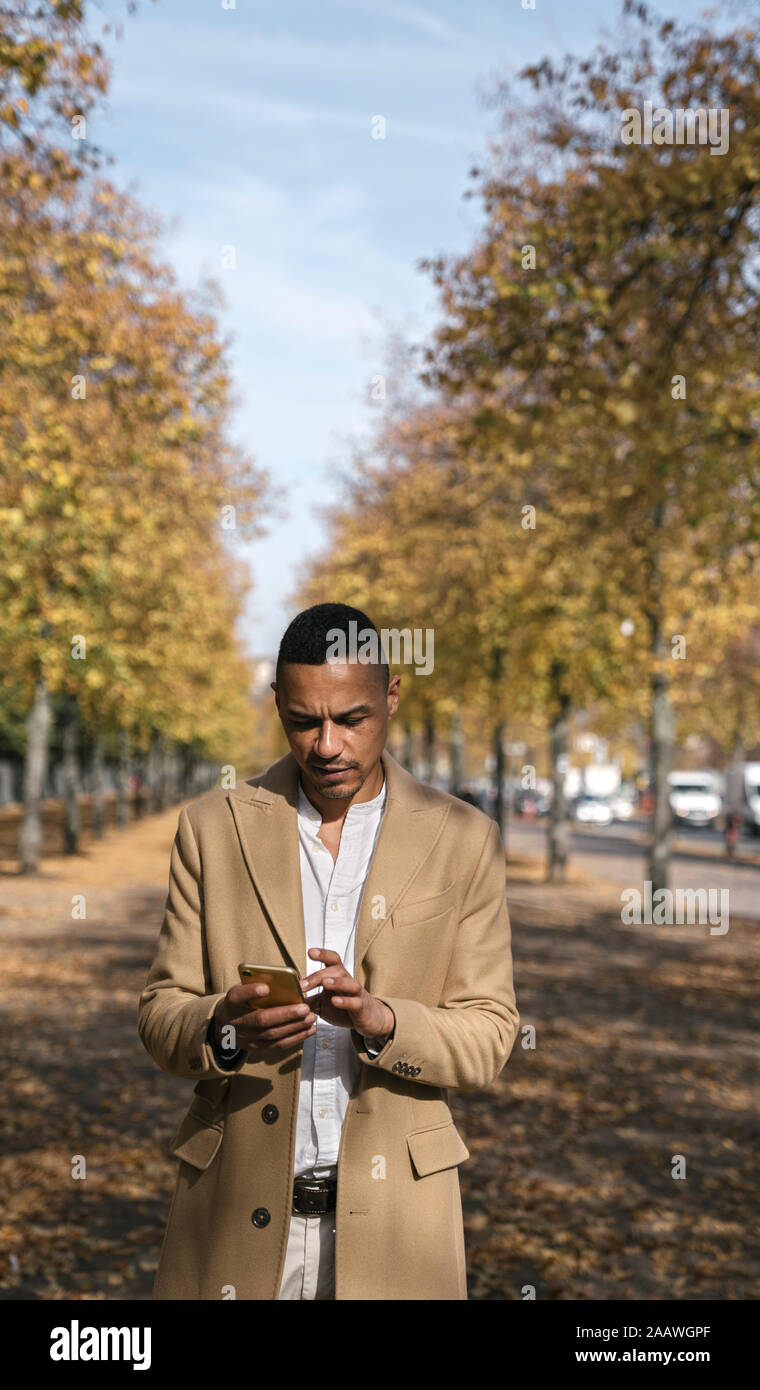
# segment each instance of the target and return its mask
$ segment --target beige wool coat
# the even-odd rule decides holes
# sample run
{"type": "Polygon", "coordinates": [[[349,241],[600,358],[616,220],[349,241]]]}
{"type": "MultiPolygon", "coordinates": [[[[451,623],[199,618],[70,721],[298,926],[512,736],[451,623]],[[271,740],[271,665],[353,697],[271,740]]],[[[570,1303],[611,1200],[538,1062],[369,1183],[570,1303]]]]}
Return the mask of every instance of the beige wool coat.
{"type": "MultiPolygon", "coordinates": [[[[394,1009],[396,1031],[374,1059],[367,1053],[363,1038],[352,1028],[351,1039],[363,1064],[343,1124],[338,1161],[335,1251],[335,1298],[342,1300],[466,1300],[465,1254],[458,1166],[470,1156],[448,1108],[449,1090],[473,1091],[489,1086],[508,1060],[518,1029],[505,884],[505,858],[497,824],[473,806],[419,782],[385,750],[386,803],[357,921],[354,974],[364,987],[394,1009]]],[[[158,1066],[175,1077],[196,1079],[194,1098],[170,1146],[179,1168],[153,1292],[154,1299],[278,1299],[291,1213],[301,1049],[246,1051],[232,1072],[220,1068],[205,1037],[216,1004],[238,980],[240,961],[294,965],[303,977],[318,966],[306,959],[297,820],[298,765],[290,752],[263,773],[229,791],[214,790],[181,810],[171,857],[169,891],[155,956],[139,1004],[138,1035],[158,1066]]]]}

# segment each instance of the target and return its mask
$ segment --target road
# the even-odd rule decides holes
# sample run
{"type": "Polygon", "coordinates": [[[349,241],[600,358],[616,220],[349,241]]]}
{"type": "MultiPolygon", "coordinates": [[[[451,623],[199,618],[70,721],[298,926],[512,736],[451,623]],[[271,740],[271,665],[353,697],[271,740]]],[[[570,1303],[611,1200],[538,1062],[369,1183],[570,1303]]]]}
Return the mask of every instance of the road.
{"type": "MultiPolygon", "coordinates": [[[[757,839],[741,836],[737,856],[756,856],[757,864],[732,863],[723,856],[723,835],[718,831],[684,829],[674,838],[669,883],[672,889],[729,889],[729,911],[738,916],[760,920],[760,844],[757,839]]],[[[646,876],[646,851],[649,830],[645,821],[633,821],[602,828],[574,827],[571,840],[572,861],[581,871],[620,886],[640,888],[646,876]]],[[[505,835],[509,853],[539,858],[546,856],[548,821],[543,818],[537,821],[511,818],[505,835]]]]}

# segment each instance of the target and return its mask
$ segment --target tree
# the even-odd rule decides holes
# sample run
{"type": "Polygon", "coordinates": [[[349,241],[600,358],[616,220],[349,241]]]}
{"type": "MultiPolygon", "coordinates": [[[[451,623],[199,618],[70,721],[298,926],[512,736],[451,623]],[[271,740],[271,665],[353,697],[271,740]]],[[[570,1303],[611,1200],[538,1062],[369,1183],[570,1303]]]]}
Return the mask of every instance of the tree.
{"type": "Polygon", "coordinates": [[[551,509],[551,468],[526,475],[518,451],[492,453],[492,436],[472,430],[468,416],[440,403],[427,405],[380,430],[372,457],[354,457],[345,507],[335,512],[326,555],[298,594],[303,604],[335,597],[381,614],[387,627],[431,627],[435,634],[435,671],[433,677],[410,678],[411,691],[404,695],[405,715],[430,731],[437,716],[454,721],[463,705],[478,706],[490,730],[497,792],[493,815],[503,827],[502,791],[507,720],[540,710],[551,721],[555,794],[550,840],[550,876],[556,880],[564,876],[569,836],[563,790],[570,708],[591,693],[611,697],[622,689],[624,645],[608,589],[591,567],[581,567],[565,543],[566,516],[551,509]],[[540,504],[540,522],[534,530],[523,525],[533,504],[540,504]]]}
{"type": "Polygon", "coordinates": [[[470,255],[425,262],[441,292],[444,317],[430,349],[427,379],[470,415],[473,431],[523,458],[529,476],[551,456],[552,514],[565,520],[565,544],[577,567],[594,563],[599,582],[617,594],[649,639],[640,671],[650,690],[651,758],[655,803],[649,872],[655,889],[666,883],[669,823],[667,775],[674,739],[673,689],[688,678],[674,659],[691,640],[706,604],[719,611],[728,637],[735,603],[749,593],[760,548],[760,489],[758,485],[758,282],[752,263],[760,180],[760,75],[755,37],[745,30],[723,36],[654,22],[643,5],[624,5],[641,20],[638,36],[622,53],[601,48],[588,60],[546,61],[521,73],[540,95],[537,106],[522,112],[505,86],[502,95],[509,132],[485,173],[474,171],[485,205],[486,227],[470,255]],[[717,158],[705,144],[625,144],[619,116],[657,95],[673,110],[710,106],[731,111],[732,133],[729,151],[717,158]]]}
{"type": "MultiPolygon", "coordinates": [[[[73,695],[89,736],[126,729],[139,746],[155,734],[194,738],[200,726],[216,750],[233,731],[239,749],[246,722],[236,691],[247,691],[248,674],[232,630],[241,606],[241,572],[224,544],[223,508],[234,510],[237,535],[257,534],[268,479],[229,438],[232,397],[226,350],[215,317],[213,285],[192,296],[179,290],[170,271],[156,259],[159,223],[104,181],[65,184],[53,202],[44,187],[28,185],[0,209],[3,249],[0,259],[0,510],[8,558],[1,584],[0,653],[14,690],[34,714],[28,728],[29,741],[47,736],[40,710],[49,692],[73,695]]],[[[44,784],[44,746],[34,748],[29,764],[44,784]]],[[[35,818],[42,789],[29,784],[27,818],[35,818]]],[[[38,844],[38,832],[29,828],[24,843],[38,844]]],[[[32,867],[33,851],[24,854],[26,868],[32,867]]]]}
{"type": "Polygon", "coordinates": [[[43,188],[54,195],[62,185],[99,166],[100,153],[87,134],[86,121],[97,100],[106,90],[110,71],[101,44],[84,36],[84,0],[16,0],[0,12],[0,165],[4,198],[9,199],[24,188],[43,188]]]}

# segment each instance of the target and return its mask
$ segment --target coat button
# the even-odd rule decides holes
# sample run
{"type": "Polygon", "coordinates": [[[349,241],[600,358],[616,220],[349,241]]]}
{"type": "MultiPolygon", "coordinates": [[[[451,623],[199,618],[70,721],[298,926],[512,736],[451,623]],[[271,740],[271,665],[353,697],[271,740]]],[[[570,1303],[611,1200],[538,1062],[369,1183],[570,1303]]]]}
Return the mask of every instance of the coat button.
{"type": "Polygon", "coordinates": [[[265,1123],[272,1124],[278,1119],[279,1111],[276,1105],[268,1104],[263,1108],[262,1117],[265,1123]]]}
{"type": "Polygon", "coordinates": [[[254,1225],[259,1228],[265,1227],[270,1222],[270,1213],[268,1209],[261,1207],[254,1211],[251,1218],[254,1225]]]}

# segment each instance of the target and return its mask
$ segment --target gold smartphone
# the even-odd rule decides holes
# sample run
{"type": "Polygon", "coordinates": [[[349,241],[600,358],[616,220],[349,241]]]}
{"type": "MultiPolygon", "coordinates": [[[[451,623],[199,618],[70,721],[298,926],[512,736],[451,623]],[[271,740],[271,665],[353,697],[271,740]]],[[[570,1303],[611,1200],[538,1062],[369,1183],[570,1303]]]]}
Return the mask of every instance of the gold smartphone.
{"type": "Polygon", "coordinates": [[[266,966],[243,962],[237,967],[242,984],[266,984],[269,988],[269,993],[261,997],[259,1002],[251,1006],[266,1008],[307,1003],[300,985],[300,976],[295,968],[282,966],[266,966]]]}

